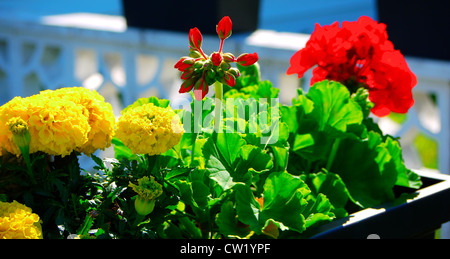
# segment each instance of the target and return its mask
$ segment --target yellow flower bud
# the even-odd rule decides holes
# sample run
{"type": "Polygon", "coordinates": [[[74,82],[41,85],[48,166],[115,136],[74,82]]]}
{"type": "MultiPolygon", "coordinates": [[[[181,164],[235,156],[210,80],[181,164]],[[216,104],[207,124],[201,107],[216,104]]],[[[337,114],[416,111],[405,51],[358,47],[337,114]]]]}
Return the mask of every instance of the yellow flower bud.
{"type": "Polygon", "coordinates": [[[7,122],[7,126],[8,126],[10,131],[13,133],[13,138],[14,142],[19,148],[22,152],[22,154],[25,149],[27,153],[28,152],[31,139],[30,133],[29,133],[27,124],[22,118],[18,117],[13,117],[7,122]]]}
{"type": "Polygon", "coordinates": [[[155,200],[147,200],[141,197],[142,196],[137,196],[135,202],[135,206],[136,212],[140,215],[145,216],[151,213],[153,210],[155,206],[155,200]]]}
{"type": "Polygon", "coordinates": [[[149,177],[145,176],[138,180],[138,186],[130,182],[129,186],[138,194],[135,201],[135,208],[138,214],[144,216],[148,215],[153,211],[155,204],[155,200],[161,195],[163,191],[162,189],[162,185],[155,181],[154,177],[149,177]]]}

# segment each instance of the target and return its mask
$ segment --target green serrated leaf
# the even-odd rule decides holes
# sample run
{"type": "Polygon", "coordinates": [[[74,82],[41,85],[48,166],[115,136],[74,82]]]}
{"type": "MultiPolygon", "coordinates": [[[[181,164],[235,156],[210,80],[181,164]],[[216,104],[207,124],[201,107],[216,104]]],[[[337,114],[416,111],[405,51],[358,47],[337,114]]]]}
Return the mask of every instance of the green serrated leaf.
{"type": "Polygon", "coordinates": [[[394,194],[392,189],[396,182],[398,173],[395,168],[395,164],[388,150],[383,143],[381,136],[377,133],[371,131],[368,134],[368,139],[364,140],[349,138],[341,141],[332,166],[329,171],[339,174],[350,192],[352,200],[357,204],[364,208],[375,206],[385,202],[394,200],[394,194]]]}
{"type": "Polygon", "coordinates": [[[350,194],[343,181],[339,175],[324,170],[320,172],[306,175],[303,175],[302,178],[307,183],[311,190],[314,195],[322,194],[326,195],[331,203],[335,209],[344,208],[348,201],[350,196],[350,194]]]}
{"type": "Polygon", "coordinates": [[[224,190],[230,189],[234,184],[232,176],[241,147],[246,144],[239,134],[235,133],[218,133],[209,138],[203,146],[202,151],[206,161],[206,169],[210,174],[210,178],[217,182],[224,190]]]}
{"type": "Polygon", "coordinates": [[[276,172],[278,173],[273,173],[268,177],[264,186],[264,191],[263,195],[264,199],[264,203],[261,215],[264,220],[271,218],[276,221],[281,222],[290,229],[302,233],[306,227],[305,217],[301,214],[307,204],[306,200],[304,200],[304,196],[310,193],[310,192],[306,184],[299,178],[293,176],[285,172],[276,172]]]}
{"type": "Polygon", "coordinates": [[[261,206],[255,199],[249,186],[242,184],[236,184],[233,188],[235,194],[236,210],[238,217],[239,221],[250,226],[251,229],[259,234],[265,222],[261,222],[260,219],[261,206]]]}
{"type": "Polygon", "coordinates": [[[397,171],[397,178],[396,185],[417,189],[421,187],[422,182],[419,176],[411,170],[407,169],[404,163],[401,146],[399,142],[388,136],[383,144],[387,148],[395,166],[395,170],[397,171]]]}
{"type": "Polygon", "coordinates": [[[237,164],[236,171],[238,172],[245,173],[251,168],[258,172],[264,171],[269,169],[273,167],[273,164],[271,156],[265,152],[260,148],[256,146],[250,145],[243,145],[240,151],[240,159],[237,164]]]}
{"type": "Polygon", "coordinates": [[[232,201],[229,201],[222,204],[220,211],[217,216],[215,221],[218,227],[219,227],[220,233],[224,235],[234,237],[232,236],[242,237],[240,238],[247,236],[250,232],[250,227],[246,225],[239,223],[236,216],[236,211],[234,205],[232,201]]]}
{"type": "Polygon", "coordinates": [[[348,125],[361,123],[363,119],[363,114],[359,105],[350,97],[350,93],[347,88],[347,87],[337,82],[333,81],[324,80],[313,85],[306,96],[314,102],[314,111],[319,121],[319,129],[323,130],[326,126],[330,126],[345,133],[348,125]]]}

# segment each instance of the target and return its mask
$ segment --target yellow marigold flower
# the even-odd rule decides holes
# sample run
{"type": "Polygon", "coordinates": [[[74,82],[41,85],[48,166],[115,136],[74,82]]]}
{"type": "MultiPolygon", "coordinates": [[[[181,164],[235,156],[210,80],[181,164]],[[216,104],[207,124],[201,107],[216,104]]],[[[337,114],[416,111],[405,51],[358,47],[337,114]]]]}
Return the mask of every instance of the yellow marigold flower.
{"type": "Polygon", "coordinates": [[[154,177],[149,177],[145,176],[138,180],[138,186],[130,182],[129,186],[138,194],[135,201],[135,208],[138,214],[145,216],[149,214],[153,211],[155,205],[155,201],[163,192],[162,185],[155,181],[154,177]]]}
{"type": "Polygon", "coordinates": [[[148,103],[128,110],[118,119],[117,125],[116,136],[136,154],[143,154],[154,155],[163,153],[170,149],[174,146],[179,143],[183,133],[183,127],[178,116],[170,107],[164,108],[156,106],[152,103],[148,103]]]}
{"type": "Polygon", "coordinates": [[[39,215],[32,213],[32,209],[28,207],[15,201],[9,203],[0,201],[0,239],[42,239],[42,232],[39,215]]]}
{"type": "Polygon", "coordinates": [[[90,129],[88,118],[82,107],[62,99],[50,99],[40,95],[36,95],[26,98],[16,97],[1,107],[0,108],[0,144],[9,152],[20,156],[20,151],[13,139],[13,134],[7,125],[10,119],[18,117],[27,123],[29,132],[31,138],[30,142],[29,153],[41,151],[51,155],[59,155],[64,156],[68,155],[74,150],[87,142],[87,135],[90,129]]]}
{"type": "Polygon", "coordinates": [[[41,92],[40,94],[49,98],[58,98],[74,102],[76,104],[84,108],[84,114],[88,117],[90,128],[88,135],[88,139],[86,143],[78,148],[77,151],[85,153],[86,155],[90,155],[99,149],[103,150],[111,145],[111,141],[115,133],[115,118],[111,104],[107,103],[104,98],[98,92],[89,90],[89,89],[82,87],[71,87],[67,88],[63,88],[52,91],[48,90],[41,92]]]}
{"type": "Polygon", "coordinates": [[[115,118],[110,104],[105,102],[104,98],[96,92],[82,87],[71,87],[55,90],[50,90],[42,91],[40,94],[25,98],[16,97],[12,100],[0,108],[0,147],[13,154],[20,155],[20,151],[14,143],[11,129],[8,125],[11,119],[22,120],[26,123],[31,137],[29,153],[33,153],[39,151],[52,155],[59,155],[64,156],[68,155],[75,150],[90,155],[98,149],[104,149],[110,146],[114,131],[115,118]]]}

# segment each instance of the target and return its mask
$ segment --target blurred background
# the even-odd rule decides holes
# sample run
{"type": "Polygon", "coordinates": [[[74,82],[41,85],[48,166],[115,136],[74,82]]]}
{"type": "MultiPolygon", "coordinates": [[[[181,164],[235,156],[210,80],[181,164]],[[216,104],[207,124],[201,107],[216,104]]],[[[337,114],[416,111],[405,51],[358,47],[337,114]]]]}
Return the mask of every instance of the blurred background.
{"type": "MultiPolygon", "coordinates": [[[[308,88],[311,72],[307,73],[303,79],[285,75],[291,56],[304,46],[317,23],[324,25],[339,21],[354,21],[364,14],[387,24],[389,37],[405,56],[412,71],[417,75],[419,83],[414,89],[415,105],[407,115],[394,114],[378,121],[385,132],[400,137],[408,168],[450,173],[450,137],[450,40],[449,1],[439,0],[428,1],[344,0],[245,0],[190,1],[98,0],[0,0],[0,106],[16,96],[27,96],[35,94],[42,90],[73,86],[81,86],[97,90],[112,104],[116,116],[120,116],[120,111],[138,98],[153,96],[170,99],[173,108],[183,108],[190,96],[177,94],[181,83],[178,73],[173,67],[177,60],[188,53],[188,29],[197,25],[204,34],[204,49],[207,54],[219,49],[219,41],[215,33],[215,24],[225,15],[231,16],[233,23],[233,36],[225,42],[224,51],[233,53],[258,52],[263,79],[271,80],[275,86],[280,88],[281,103],[289,104],[298,87],[308,88]]],[[[112,155],[107,151],[103,156],[112,155]]]]}

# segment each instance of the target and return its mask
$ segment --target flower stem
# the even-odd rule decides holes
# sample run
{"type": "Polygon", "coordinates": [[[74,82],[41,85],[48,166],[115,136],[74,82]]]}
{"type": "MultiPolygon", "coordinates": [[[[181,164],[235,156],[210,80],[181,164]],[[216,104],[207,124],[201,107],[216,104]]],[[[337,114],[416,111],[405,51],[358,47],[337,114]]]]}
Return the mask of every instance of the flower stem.
{"type": "Polygon", "coordinates": [[[137,214],[135,219],[132,225],[133,228],[137,227],[139,224],[140,223],[145,219],[145,216],[138,214],[137,214]]]}
{"type": "Polygon", "coordinates": [[[219,53],[222,53],[223,46],[224,42],[224,38],[223,40],[222,38],[220,46],[219,53]]]}
{"type": "Polygon", "coordinates": [[[30,178],[33,183],[37,183],[36,182],[32,169],[32,168],[29,151],[29,146],[25,146],[27,147],[19,147],[20,151],[21,149],[22,156],[26,164],[27,170],[27,172],[30,178]]]}
{"type": "Polygon", "coordinates": [[[206,56],[201,48],[198,48],[199,53],[200,52],[204,59],[208,60],[208,57],[206,56]]]}
{"type": "Polygon", "coordinates": [[[222,108],[223,92],[223,87],[222,83],[216,81],[215,84],[215,116],[214,127],[214,131],[218,133],[219,132],[222,112],[222,108]]]}
{"type": "Polygon", "coordinates": [[[337,151],[338,151],[341,140],[340,138],[339,138],[335,140],[333,144],[332,149],[329,156],[326,166],[326,170],[329,171],[334,161],[337,151]]]}

